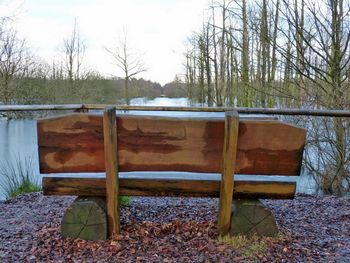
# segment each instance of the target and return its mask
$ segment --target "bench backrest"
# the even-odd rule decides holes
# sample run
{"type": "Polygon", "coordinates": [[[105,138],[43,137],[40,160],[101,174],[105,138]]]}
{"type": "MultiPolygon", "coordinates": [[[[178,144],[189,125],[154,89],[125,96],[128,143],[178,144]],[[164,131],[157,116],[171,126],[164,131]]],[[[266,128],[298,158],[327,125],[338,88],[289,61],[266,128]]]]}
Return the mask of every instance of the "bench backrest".
{"type": "MultiPolygon", "coordinates": [[[[224,136],[224,119],[161,117],[152,116],[118,115],[117,120],[117,133],[118,167],[119,171],[179,171],[220,173],[221,171],[224,136]]],[[[80,113],[38,120],[38,141],[40,165],[40,173],[95,172],[105,172],[103,132],[103,115],[80,113]]],[[[242,174],[277,175],[300,175],[302,156],[307,130],[275,120],[247,120],[241,119],[239,123],[239,130],[235,173],[242,174]]]]}

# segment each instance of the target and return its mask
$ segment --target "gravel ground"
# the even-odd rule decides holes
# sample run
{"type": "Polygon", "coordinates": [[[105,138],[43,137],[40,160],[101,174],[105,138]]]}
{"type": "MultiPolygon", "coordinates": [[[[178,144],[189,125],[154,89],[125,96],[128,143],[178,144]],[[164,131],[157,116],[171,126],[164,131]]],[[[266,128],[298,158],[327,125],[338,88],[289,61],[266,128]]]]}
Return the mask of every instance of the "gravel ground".
{"type": "Polygon", "coordinates": [[[194,198],[134,198],[130,206],[124,206],[121,212],[122,234],[109,240],[96,242],[77,239],[62,238],[59,233],[60,221],[65,209],[75,199],[71,197],[44,196],[38,193],[24,195],[9,201],[0,201],[0,262],[236,262],[350,262],[350,197],[328,197],[298,196],[293,200],[268,200],[264,201],[273,211],[281,233],[278,238],[259,238],[259,242],[265,245],[264,249],[247,254],[230,246],[217,242],[216,229],[216,220],[218,203],[218,199],[194,198]]]}

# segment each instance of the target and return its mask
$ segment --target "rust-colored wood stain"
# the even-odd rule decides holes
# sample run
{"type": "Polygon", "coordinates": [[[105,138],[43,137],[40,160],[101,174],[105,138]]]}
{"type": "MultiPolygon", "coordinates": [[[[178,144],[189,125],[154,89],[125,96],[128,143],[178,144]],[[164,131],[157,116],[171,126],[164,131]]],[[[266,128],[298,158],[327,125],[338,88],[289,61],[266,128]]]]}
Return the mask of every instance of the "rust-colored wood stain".
{"type": "MultiPolygon", "coordinates": [[[[202,119],[191,118],[185,119],[119,115],[117,119],[118,153],[119,171],[170,171],[211,172],[220,173],[221,171],[224,136],[224,119],[202,119]]],[[[38,138],[40,169],[41,173],[86,172],[104,172],[103,126],[102,115],[78,113],[64,116],[38,120],[38,138]]],[[[240,174],[279,175],[299,175],[306,134],[306,130],[298,127],[277,121],[265,120],[240,120],[239,127],[237,158],[235,172],[240,174]]]]}

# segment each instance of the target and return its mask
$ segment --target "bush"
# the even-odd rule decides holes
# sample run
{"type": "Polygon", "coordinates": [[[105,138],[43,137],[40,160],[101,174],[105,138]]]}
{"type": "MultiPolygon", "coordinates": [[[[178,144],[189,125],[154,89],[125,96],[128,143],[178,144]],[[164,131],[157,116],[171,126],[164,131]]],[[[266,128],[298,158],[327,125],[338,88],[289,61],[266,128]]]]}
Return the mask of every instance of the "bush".
{"type": "Polygon", "coordinates": [[[21,157],[20,155],[16,155],[16,157],[10,159],[15,160],[12,162],[8,160],[6,161],[0,162],[0,178],[1,176],[0,184],[0,188],[4,194],[6,199],[9,199],[25,193],[36,192],[41,191],[41,187],[38,182],[38,178],[35,173],[33,169],[33,157],[21,157]]]}

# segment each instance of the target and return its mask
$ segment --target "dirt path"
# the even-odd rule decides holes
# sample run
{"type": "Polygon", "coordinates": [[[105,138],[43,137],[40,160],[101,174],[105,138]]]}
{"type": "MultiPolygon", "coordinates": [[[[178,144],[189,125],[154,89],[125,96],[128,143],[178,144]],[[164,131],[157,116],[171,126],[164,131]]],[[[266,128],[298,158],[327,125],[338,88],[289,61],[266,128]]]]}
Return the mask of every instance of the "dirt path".
{"type": "Polygon", "coordinates": [[[235,261],[282,262],[350,262],[350,198],[299,196],[292,200],[282,200],[264,201],[272,210],[280,227],[281,235],[277,238],[264,238],[259,240],[265,244],[265,249],[248,255],[217,242],[216,229],[217,199],[155,198],[134,198],[131,205],[122,208],[122,234],[114,240],[101,241],[97,242],[61,238],[59,232],[60,220],[66,207],[75,199],[71,197],[47,197],[37,193],[25,195],[10,201],[0,202],[0,262],[186,262],[231,262],[235,261]]]}

